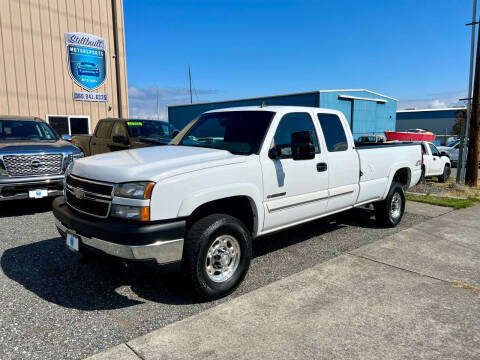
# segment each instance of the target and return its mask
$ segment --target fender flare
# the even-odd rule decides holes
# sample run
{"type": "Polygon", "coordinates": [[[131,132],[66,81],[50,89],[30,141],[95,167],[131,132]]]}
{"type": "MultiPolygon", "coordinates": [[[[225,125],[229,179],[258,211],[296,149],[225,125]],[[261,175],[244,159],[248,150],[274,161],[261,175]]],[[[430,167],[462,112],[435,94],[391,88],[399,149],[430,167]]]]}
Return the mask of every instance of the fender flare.
{"type": "Polygon", "coordinates": [[[387,186],[384,193],[381,199],[385,199],[388,194],[389,191],[393,181],[393,179],[397,171],[403,168],[407,168],[409,172],[409,182],[406,186],[410,187],[411,178],[412,174],[412,170],[409,162],[407,161],[397,163],[393,164],[391,168],[390,167],[390,172],[388,177],[387,186]]]}

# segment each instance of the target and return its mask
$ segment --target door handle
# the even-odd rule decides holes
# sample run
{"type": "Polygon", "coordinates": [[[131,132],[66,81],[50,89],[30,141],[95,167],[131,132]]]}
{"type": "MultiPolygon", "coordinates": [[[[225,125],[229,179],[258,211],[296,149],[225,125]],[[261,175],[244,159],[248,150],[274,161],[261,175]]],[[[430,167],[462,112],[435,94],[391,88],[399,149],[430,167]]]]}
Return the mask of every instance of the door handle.
{"type": "Polygon", "coordinates": [[[317,171],[319,172],[323,172],[327,170],[327,167],[328,169],[327,163],[321,162],[323,163],[317,163],[316,168],[317,166],[317,171]]]}

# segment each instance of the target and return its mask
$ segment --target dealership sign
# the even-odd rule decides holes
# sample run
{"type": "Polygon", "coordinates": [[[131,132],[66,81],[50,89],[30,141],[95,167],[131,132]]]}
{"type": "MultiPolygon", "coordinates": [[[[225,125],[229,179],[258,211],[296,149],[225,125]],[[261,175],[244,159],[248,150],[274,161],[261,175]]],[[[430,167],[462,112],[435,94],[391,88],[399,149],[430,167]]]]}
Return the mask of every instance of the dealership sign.
{"type": "Polygon", "coordinates": [[[88,91],[92,91],[99,87],[105,82],[107,75],[105,40],[99,37],[89,34],[76,32],[70,33],[66,33],[66,42],[68,69],[70,75],[76,84],[88,91]]]}

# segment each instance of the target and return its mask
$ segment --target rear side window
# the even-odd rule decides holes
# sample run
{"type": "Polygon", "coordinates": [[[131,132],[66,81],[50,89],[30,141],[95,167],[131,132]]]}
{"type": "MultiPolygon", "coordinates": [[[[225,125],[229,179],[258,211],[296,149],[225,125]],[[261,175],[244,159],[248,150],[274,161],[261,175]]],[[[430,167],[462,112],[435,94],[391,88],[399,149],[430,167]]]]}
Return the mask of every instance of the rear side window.
{"type": "Polygon", "coordinates": [[[100,121],[100,122],[98,125],[95,135],[99,138],[109,138],[110,132],[110,128],[112,124],[110,121],[100,121]]]}
{"type": "Polygon", "coordinates": [[[112,130],[112,137],[115,136],[119,136],[128,137],[128,135],[127,131],[123,122],[116,122],[112,130]]]}
{"type": "Polygon", "coordinates": [[[348,145],[346,135],[340,119],[337,115],[333,114],[325,114],[319,113],[317,115],[324,135],[327,148],[329,152],[333,152],[344,151],[348,149],[348,145]]]}
{"type": "Polygon", "coordinates": [[[313,134],[313,139],[315,148],[315,152],[319,153],[319,148],[317,136],[312,120],[309,114],[305,113],[290,113],[283,116],[277,128],[274,138],[274,146],[280,150],[282,157],[289,157],[292,155],[291,148],[291,137],[292,133],[302,131],[311,131],[313,134]]]}

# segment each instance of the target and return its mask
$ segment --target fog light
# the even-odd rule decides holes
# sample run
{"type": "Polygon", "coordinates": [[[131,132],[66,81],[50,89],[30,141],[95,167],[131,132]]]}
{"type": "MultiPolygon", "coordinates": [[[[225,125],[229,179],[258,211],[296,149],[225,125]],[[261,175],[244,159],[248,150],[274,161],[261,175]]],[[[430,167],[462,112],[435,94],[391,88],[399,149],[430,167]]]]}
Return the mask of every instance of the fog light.
{"type": "Polygon", "coordinates": [[[150,220],[150,207],[145,207],[131,206],[125,205],[113,204],[111,211],[111,216],[114,217],[133,220],[148,221],[150,220]]]}

